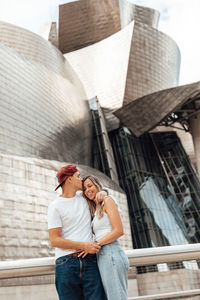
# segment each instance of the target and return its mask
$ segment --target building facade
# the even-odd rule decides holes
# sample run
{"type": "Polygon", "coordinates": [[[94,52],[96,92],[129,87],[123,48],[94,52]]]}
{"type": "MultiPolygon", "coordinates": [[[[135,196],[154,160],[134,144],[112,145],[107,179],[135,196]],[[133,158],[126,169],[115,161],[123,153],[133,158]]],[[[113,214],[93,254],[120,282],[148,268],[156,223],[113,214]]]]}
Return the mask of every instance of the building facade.
{"type": "MultiPolygon", "coordinates": [[[[57,171],[64,163],[76,163],[84,175],[90,173],[99,177],[112,196],[118,199],[122,212],[125,234],[119,242],[126,249],[195,242],[199,241],[199,183],[176,133],[147,133],[152,129],[159,125],[161,120],[156,119],[142,137],[136,137],[134,124],[126,125],[127,120],[123,113],[127,108],[134,116],[137,112],[131,109],[145,96],[153,103],[148,95],[157,94],[156,101],[162,98],[161,91],[176,88],[178,84],[180,61],[180,52],[175,42],[169,37],[158,30],[159,13],[151,9],[135,5],[124,0],[114,0],[104,1],[84,0],[61,5],[59,11],[59,31],[56,36],[55,22],[49,26],[48,40],[21,28],[2,22],[0,24],[0,56],[2,62],[0,72],[0,99],[1,103],[0,118],[1,138],[0,142],[1,176],[0,216],[2,228],[0,240],[0,258],[4,260],[11,259],[51,256],[53,253],[48,241],[46,215],[48,205],[54,197],[55,175],[57,171]],[[90,100],[94,97],[99,100],[99,110],[90,106],[90,100]],[[164,158],[168,165],[163,169],[164,158]],[[166,149],[165,140],[170,141],[166,149]],[[171,236],[174,229],[177,236],[171,236]],[[122,110],[122,116],[118,113],[122,110]]],[[[160,107],[164,118],[173,113],[176,107],[169,111],[165,111],[165,106],[160,107]]],[[[143,120],[148,109],[148,105],[146,110],[137,111],[138,119],[143,120]]],[[[159,114],[156,106],[152,104],[152,108],[159,114]]],[[[191,87],[187,100],[193,91],[191,87]]]]}
{"type": "Polygon", "coordinates": [[[192,167],[185,151],[176,133],[172,131],[173,132],[148,133],[139,138],[135,137],[128,128],[120,128],[110,133],[110,137],[114,151],[115,158],[118,172],[120,185],[127,194],[129,209],[133,243],[135,248],[157,247],[162,246],[178,245],[190,243],[198,243],[200,240],[200,225],[199,221],[200,201],[200,186],[199,181],[192,167]]]}

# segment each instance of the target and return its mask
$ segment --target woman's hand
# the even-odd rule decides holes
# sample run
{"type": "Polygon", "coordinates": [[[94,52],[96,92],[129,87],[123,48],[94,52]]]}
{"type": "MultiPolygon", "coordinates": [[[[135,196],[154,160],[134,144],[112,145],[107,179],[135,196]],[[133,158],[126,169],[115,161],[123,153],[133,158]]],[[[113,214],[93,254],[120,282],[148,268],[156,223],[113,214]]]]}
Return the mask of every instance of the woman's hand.
{"type": "Polygon", "coordinates": [[[97,193],[95,199],[94,200],[96,204],[98,204],[104,201],[104,200],[108,195],[106,191],[101,191],[97,193]]]}
{"type": "Polygon", "coordinates": [[[94,254],[99,252],[101,248],[101,246],[94,242],[85,242],[83,247],[83,251],[80,253],[84,252],[87,253],[94,254]]]}
{"type": "Polygon", "coordinates": [[[83,251],[79,253],[78,257],[80,257],[84,258],[88,253],[88,252],[83,251]]]}

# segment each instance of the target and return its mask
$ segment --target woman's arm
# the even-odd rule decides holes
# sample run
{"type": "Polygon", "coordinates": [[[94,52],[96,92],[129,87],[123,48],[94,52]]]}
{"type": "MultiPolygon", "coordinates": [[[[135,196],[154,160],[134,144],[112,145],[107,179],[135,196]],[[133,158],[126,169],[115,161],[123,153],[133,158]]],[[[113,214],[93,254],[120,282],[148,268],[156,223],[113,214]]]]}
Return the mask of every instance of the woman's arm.
{"type": "Polygon", "coordinates": [[[110,243],[114,241],[124,234],[123,229],[123,227],[121,219],[117,206],[114,201],[111,197],[107,196],[104,200],[104,209],[110,221],[112,227],[112,231],[104,236],[105,237],[100,238],[97,242],[102,246],[106,244],[110,243]]]}

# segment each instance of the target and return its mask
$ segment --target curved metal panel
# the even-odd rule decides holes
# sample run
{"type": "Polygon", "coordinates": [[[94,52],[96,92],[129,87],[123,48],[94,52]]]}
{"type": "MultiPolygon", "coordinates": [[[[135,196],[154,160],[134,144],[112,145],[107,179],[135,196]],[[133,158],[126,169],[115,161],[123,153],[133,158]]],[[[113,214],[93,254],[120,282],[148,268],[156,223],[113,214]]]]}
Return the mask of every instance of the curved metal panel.
{"type": "Polygon", "coordinates": [[[116,0],[86,0],[82,1],[77,1],[65,4],[59,6],[59,48],[63,54],[65,53],[79,49],[95,43],[115,33],[120,30],[120,21],[118,1],[116,0]]]}
{"type": "Polygon", "coordinates": [[[40,36],[47,40],[51,42],[52,44],[53,45],[58,48],[58,41],[57,26],[56,22],[51,22],[46,24],[45,24],[41,27],[40,32],[40,36]]]}
{"type": "Polygon", "coordinates": [[[177,85],[178,81],[180,62],[180,55],[178,47],[173,40],[164,34],[142,23],[133,22],[122,30],[108,38],[93,45],[85,48],[65,55],[68,59],[83,83],[89,98],[97,96],[101,106],[112,110],[120,107],[124,104],[150,93],[177,85]],[[132,35],[131,48],[129,43],[132,35]]]}
{"type": "Polygon", "coordinates": [[[124,99],[124,105],[136,99],[148,94],[164,89],[170,88],[175,86],[178,84],[180,64],[180,52],[175,42],[165,34],[144,24],[137,22],[135,22],[134,30],[132,39],[126,83],[124,99]]]}
{"type": "Polygon", "coordinates": [[[108,38],[88,47],[66,54],[65,56],[75,70],[84,86],[88,98],[90,99],[97,96],[101,106],[111,110],[116,109],[122,106],[123,102],[124,93],[129,56],[131,42],[134,25],[134,21],[125,28],[108,38]]]}
{"type": "Polygon", "coordinates": [[[159,20],[160,14],[159,12],[153,9],[136,5],[126,0],[119,0],[120,16],[121,24],[121,28],[123,28],[128,25],[131,21],[135,21],[140,22],[157,29],[159,20]]]}
{"type": "Polygon", "coordinates": [[[90,148],[91,134],[89,110],[84,89],[76,74],[67,61],[63,58],[63,67],[66,73],[65,77],[51,71],[42,65],[19,54],[13,50],[1,44],[0,45],[0,53],[1,65],[0,78],[1,104],[0,119],[1,133],[0,152],[26,156],[32,156],[63,161],[68,160],[76,162],[89,164],[90,160],[90,148]]]}
{"type": "Polygon", "coordinates": [[[132,102],[124,106],[120,109],[113,113],[120,119],[122,124],[127,127],[137,136],[139,136],[155,127],[162,120],[171,113],[175,111],[179,107],[188,101],[188,100],[196,91],[200,89],[200,82],[190,84],[169,89],[160,91],[152,94],[147,95],[132,102]]]}
{"type": "Polygon", "coordinates": [[[25,58],[30,59],[44,66],[50,70],[60,75],[65,77],[67,73],[65,69],[64,61],[62,53],[55,47],[49,42],[40,36],[32,32],[22,28],[0,21],[0,42],[6,46],[14,50],[25,58]]]}

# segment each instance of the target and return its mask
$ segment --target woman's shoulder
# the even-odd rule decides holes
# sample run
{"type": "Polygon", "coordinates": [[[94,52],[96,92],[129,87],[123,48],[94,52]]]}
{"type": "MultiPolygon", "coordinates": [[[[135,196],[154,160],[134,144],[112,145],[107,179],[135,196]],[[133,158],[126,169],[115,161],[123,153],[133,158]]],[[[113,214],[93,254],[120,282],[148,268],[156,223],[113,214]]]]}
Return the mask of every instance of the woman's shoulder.
{"type": "Polygon", "coordinates": [[[112,203],[113,204],[117,205],[116,201],[110,196],[109,195],[105,197],[103,203],[104,201],[104,205],[106,205],[106,206],[112,203]]]}
{"type": "Polygon", "coordinates": [[[113,197],[108,195],[108,197],[107,195],[104,199],[104,205],[106,210],[107,207],[111,207],[116,206],[118,209],[120,213],[120,208],[117,201],[113,197]]]}

